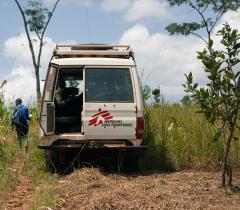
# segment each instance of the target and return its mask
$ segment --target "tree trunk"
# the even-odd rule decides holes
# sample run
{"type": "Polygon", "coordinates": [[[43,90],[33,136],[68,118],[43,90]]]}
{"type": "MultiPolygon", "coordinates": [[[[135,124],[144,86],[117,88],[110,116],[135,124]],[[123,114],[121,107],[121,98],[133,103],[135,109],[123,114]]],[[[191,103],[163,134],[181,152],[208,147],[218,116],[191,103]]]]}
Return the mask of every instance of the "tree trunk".
{"type": "Polygon", "coordinates": [[[37,99],[37,103],[40,103],[41,99],[41,92],[40,81],[39,70],[39,66],[35,66],[35,71],[36,81],[36,85],[37,99]]]}
{"type": "Polygon", "coordinates": [[[226,141],[225,139],[224,152],[224,162],[222,174],[222,186],[226,186],[226,174],[228,177],[228,183],[227,181],[228,186],[231,186],[232,184],[232,169],[230,160],[229,155],[230,147],[232,138],[234,131],[235,130],[231,130],[230,133],[230,134],[226,141]]]}

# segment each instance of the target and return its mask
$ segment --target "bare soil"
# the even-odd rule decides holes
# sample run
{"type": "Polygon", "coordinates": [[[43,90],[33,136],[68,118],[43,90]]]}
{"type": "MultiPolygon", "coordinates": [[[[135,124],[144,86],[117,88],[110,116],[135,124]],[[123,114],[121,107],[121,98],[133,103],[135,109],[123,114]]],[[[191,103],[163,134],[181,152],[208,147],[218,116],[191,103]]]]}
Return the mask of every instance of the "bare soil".
{"type": "MultiPolygon", "coordinates": [[[[56,187],[56,192],[58,195],[57,204],[55,209],[137,209],[235,209],[240,209],[240,192],[238,186],[231,189],[220,188],[220,173],[216,172],[185,171],[173,173],[155,173],[147,175],[135,175],[135,176],[115,174],[102,174],[99,170],[91,168],[83,168],[67,176],[60,178],[56,187]]],[[[234,184],[240,185],[240,174],[239,172],[234,175],[234,184]]]]}
{"type": "Polygon", "coordinates": [[[5,202],[2,207],[1,209],[10,210],[29,210],[31,207],[32,200],[33,194],[33,187],[31,177],[26,176],[22,174],[22,170],[24,163],[25,156],[26,155],[22,154],[21,155],[13,164],[11,168],[11,169],[16,175],[18,180],[14,190],[9,197],[5,202]]]}

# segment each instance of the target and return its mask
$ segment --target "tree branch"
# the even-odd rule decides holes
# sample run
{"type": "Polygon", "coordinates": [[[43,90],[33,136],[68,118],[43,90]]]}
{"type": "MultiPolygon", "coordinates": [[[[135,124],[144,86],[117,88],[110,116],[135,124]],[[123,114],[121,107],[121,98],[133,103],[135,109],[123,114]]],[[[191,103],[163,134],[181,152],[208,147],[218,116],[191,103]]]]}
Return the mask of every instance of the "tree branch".
{"type": "Polygon", "coordinates": [[[18,7],[22,16],[24,22],[24,26],[26,33],[28,41],[29,46],[31,53],[34,67],[38,66],[37,65],[36,58],[35,59],[35,54],[32,42],[30,36],[30,34],[28,30],[27,21],[23,10],[21,6],[18,1],[19,0],[14,0],[18,7]]]}
{"type": "Polygon", "coordinates": [[[207,9],[209,5],[207,4],[203,10],[201,11],[202,15],[207,9]]]}
{"type": "Polygon", "coordinates": [[[207,44],[209,43],[200,35],[194,32],[189,32],[192,34],[196,36],[202,40],[207,44]]]}
{"type": "Polygon", "coordinates": [[[46,24],[42,33],[42,38],[44,36],[45,32],[52,17],[52,15],[54,12],[57,6],[60,1],[61,0],[57,0],[55,3],[53,8],[51,12],[50,11],[50,15],[47,22],[46,23],[46,24]]]}
{"type": "Polygon", "coordinates": [[[209,30],[208,24],[202,12],[197,8],[196,7],[191,1],[189,3],[192,8],[196,11],[197,11],[197,14],[198,12],[201,17],[203,21],[205,27],[208,34],[208,38],[210,39],[211,38],[211,34],[209,30]]]}
{"type": "Polygon", "coordinates": [[[37,31],[35,25],[34,27],[34,31],[37,36],[40,41],[41,39],[41,38],[38,32],[37,31]]]}
{"type": "Polygon", "coordinates": [[[38,66],[40,66],[41,54],[42,53],[43,41],[44,35],[48,25],[52,17],[52,15],[54,12],[57,6],[60,1],[61,0],[57,0],[55,3],[53,8],[51,12],[50,13],[49,17],[44,28],[40,38],[40,43],[38,57],[38,66]]]}
{"type": "Polygon", "coordinates": [[[225,13],[221,12],[223,13],[219,13],[219,17],[217,14],[215,21],[210,29],[210,34],[219,20],[223,15],[225,13]]]}

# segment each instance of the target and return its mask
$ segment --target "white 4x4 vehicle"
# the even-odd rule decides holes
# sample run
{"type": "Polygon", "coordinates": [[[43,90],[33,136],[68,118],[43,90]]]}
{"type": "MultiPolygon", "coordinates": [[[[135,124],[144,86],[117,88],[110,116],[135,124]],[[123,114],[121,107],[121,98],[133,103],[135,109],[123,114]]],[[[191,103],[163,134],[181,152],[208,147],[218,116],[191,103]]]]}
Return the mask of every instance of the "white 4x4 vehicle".
{"type": "MultiPolygon", "coordinates": [[[[143,103],[139,79],[132,50],[130,46],[111,45],[57,45],[50,63],[46,78],[41,107],[40,126],[40,135],[41,143],[38,147],[45,150],[45,154],[48,165],[59,165],[66,157],[67,150],[76,149],[80,151],[84,148],[94,150],[99,149],[127,151],[132,154],[144,148],[141,144],[143,140],[144,132],[143,103]]],[[[133,156],[128,161],[130,162],[137,158],[133,156]]]]}

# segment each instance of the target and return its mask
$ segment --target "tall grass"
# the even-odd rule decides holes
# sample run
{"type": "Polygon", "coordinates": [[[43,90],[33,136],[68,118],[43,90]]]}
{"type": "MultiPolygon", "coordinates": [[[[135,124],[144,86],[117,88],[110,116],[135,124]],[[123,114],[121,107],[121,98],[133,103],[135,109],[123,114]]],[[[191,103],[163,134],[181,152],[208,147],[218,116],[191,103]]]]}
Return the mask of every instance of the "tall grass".
{"type": "MultiPolygon", "coordinates": [[[[150,105],[145,108],[145,120],[146,130],[144,143],[150,147],[143,160],[144,164],[143,164],[146,168],[150,168],[172,170],[191,169],[189,168],[207,169],[218,168],[222,165],[222,161],[224,148],[223,143],[223,139],[219,139],[217,142],[213,141],[216,130],[214,126],[207,122],[201,114],[197,113],[198,109],[196,106],[190,105],[189,106],[175,105],[165,102],[158,105],[150,105]]],[[[240,144],[238,141],[233,143],[231,154],[235,166],[240,166],[240,144]]]]}
{"type": "Polygon", "coordinates": [[[16,157],[17,152],[17,148],[15,142],[15,136],[13,132],[11,132],[10,119],[11,121],[11,108],[6,108],[4,105],[4,99],[2,94],[0,92],[0,178],[1,176],[0,183],[0,205],[6,197],[12,190],[16,184],[17,180],[16,172],[10,167],[16,157]]]}
{"type": "Polygon", "coordinates": [[[31,205],[31,209],[35,210],[43,208],[43,209],[53,207],[55,204],[56,199],[55,196],[55,190],[54,186],[56,181],[57,175],[52,174],[47,171],[45,165],[45,160],[44,156],[43,151],[37,148],[38,143],[39,145],[38,132],[38,122],[37,120],[39,115],[39,111],[38,107],[30,109],[30,113],[32,114],[32,120],[31,118],[28,140],[29,147],[23,169],[23,174],[28,176],[32,178],[34,192],[33,197],[33,201],[31,205]]]}
{"type": "Polygon", "coordinates": [[[0,93],[0,178],[0,206],[9,196],[14,189],[19,178],[19,174],[25,175],[32,179],[33,183],[33,191],[34,191],[32,204],[30,209],[39,209],[43,206],[51,207],[55,205],[54,191],[54,187],[56,176],[51,174],[46,171],[45,167],[45,163],[44,159],[43,152],[37,148],[39,142],[38,137],[38,127],[39,109],[38,107],[30,108],[29,112],[32,114],[32,118],[30,122],[29,133],[28,139],[29,147],[28,153],[22,156],[23,152],[18,147],[16,141],[16,133],[11,127],[11,121],[13,106],[5,107],[4,104],[4,98],[0,93]],[[16,159],[20,158],[23,163],[23,168],[18,169],[21,171],[17,171],[11,167],[16,159]]]}

